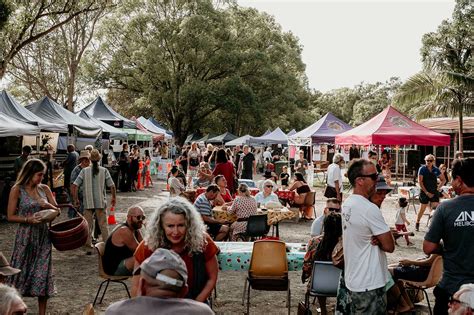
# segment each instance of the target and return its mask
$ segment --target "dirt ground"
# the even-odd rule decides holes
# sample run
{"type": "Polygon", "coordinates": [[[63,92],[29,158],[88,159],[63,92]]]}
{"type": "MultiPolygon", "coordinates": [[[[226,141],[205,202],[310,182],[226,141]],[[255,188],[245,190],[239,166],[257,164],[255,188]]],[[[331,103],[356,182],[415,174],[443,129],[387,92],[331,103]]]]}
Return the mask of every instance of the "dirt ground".
{"type": "MultiPolygon", "coordinates": [[[[93,301],[101,280],[98,275],[97,262],[97,255],[87,256],[80,250],[60,252],[53,249],[53,268],[57,294],[48,301],[48,314],[81,314],[85,306],[93,301]]],[[[242,294],[246,272],[225,271],[220,272],[217,287],[217,298],[214,305],[214,311],[218,314],[243,314],[246,308],[241,303],[242,294]]],[[[168,193],[163,191],[164,183],[155,181],[155,188],[133,193],[119,193],[117,204],[117,221],[121,223],[125,218],[127,208],[132,205],[141,205],[148,216],[160,203],[168,197],[168,193]]],[[[251,313],[272,314],[286,314],[286,292],[275,292],[257,291],[251,290],[251,313]]],[[[416,244],[412,247],[406,247],[404,240],[399,239],[399,244],[394,253],[388,255],[389,263],[397,262],[402,258],[409,258],[414,259],[423,255],[421,248],[426,228],[426,215],[422,222],[421,229],[410,240],[416,244]]],[[[311,222],[281,222],[280,227],[280,239],[286,242],[299,242],[306,243],[309,237],[311,222]]],[[[9,259],[13,247],[16,225],[0,221],[0,249],[9,259]]],[[[300,301],[304,300],[305,286],[301,282],[301,271],[290,272],[292,314],[296,314],[297,306],[300,301]]],[[[104,312],[108,305],[118,300],[126,298],[126,293],[122,285],[116,284],[111,284],[102,304],[96,305],[95,309],[99,314],[104,312]]],[[[397,194],[386,198],[382,208],[383,214],[388,224],[393,225],[395,220],[397,194]]],[[[323,208],[322,188],[316,188],[317,192],[316,201],[316,212],[319,216],[323,208]]],[[[30,314],[38,313],[36,299],[25,298],[30,314]]],[[[412,207],[408,212],[408,218],[412,223],[408,230],[414,230],[415,213],[412,207]]],[[[422,303],[416,306],[416,314],[428,314],[428,308],[422,303]]],[[[313,306],[313,314],[316,314],[317,306],[313,306]]],[[[330,304],[334,304],[334,299],[329,299],[330,304]]],[[[429,300],[434,301],[432,294],[429,300]]],[[[64,212],[59,220],[63,220],[64,212]]],[[[127,281],[129,288],[131,284],[127,281]]]]}

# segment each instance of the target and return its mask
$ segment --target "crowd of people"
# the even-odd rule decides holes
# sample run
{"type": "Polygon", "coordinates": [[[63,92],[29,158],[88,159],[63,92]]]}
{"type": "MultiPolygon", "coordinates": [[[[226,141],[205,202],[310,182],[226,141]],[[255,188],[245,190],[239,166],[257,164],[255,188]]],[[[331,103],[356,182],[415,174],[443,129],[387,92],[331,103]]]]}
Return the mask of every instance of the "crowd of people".
{"type": "MultiPolygon", "coordinates": [[[[219,271],[217,257],[219,249],[214,241],[237,240],[245,231],[248,218],[256,214],[259,207],[275,204],[283,205],[274,191],[286,188],[295,192],[294,205],[302,205],[311,189],[305,177],[308,164],[302,153],[294,163],[295,171],[291,182],[288,170],[284,168],[279,176],[272,169],[273,157],[268,149],[263,152],[265,178],[256,184],[260,191],[253,198],[249,186],[257,173],[257,159],[249,146],[237,147],[233,150],[208,146],[202,154],[197,145],[193,144],[177,159],[177,165],[171,168],[168,181],[170,198],[154,210],[145,227],[145,211],[137,205],[128,209],[125,222],[119,224],[109,233],[106,218],[106,188],[110,189],[112,207],[116,202],[116,188],[108,170],[100,165],[101,153],[96,150],[71,151],[66,164],[70,169],[69,186],[75,208],[83,214],[89,225],[89,237],[84,248],[87,254],[92,252],[94,215],[105,245],[103,264],[106,274],[132,277],[132,299],[114,303],[108,307],[106,314],[150,313],[158,307],[170,312],[212,314],[209,298],[216,285],[219,271]],[[238,218],[232,222],[214,218],[212,209],[217,206],[238,218]],[[196,186],[202,187],[206,190],[191,203],[186,192],[196,186]]],[[[407,199],[399,198],[395,226],[389,227],[384,218],[382,205],[387,194],[391,191],[388,153],[380,164],[375,152],[369,152],[369,159],[354,159],[349,165],[346,175],[354,191],[343,199],[342,189],[344,160],[343,155],[335,154],[329,167],[325,192],[326,204],[322,214],[313,221],[302,273],[303,283],[311,278],[314,261],[333,261],[335,248],[342,250],[343,260],[336,309],[343,314],[386,314],[388,310],[403,312],[413,309],[415,301],[407,294],[406,281],[424,281],[436,259],[442,257],[444,266],[442,279],[433,291],[436,298],[435,314],[447,314],[449,307],[458,314],[470,314],[474,305],[474,246],[469,237],[473,233],[472,212],[474,205],[474,159],[458,159],[453,162],[451,177],[445,168],[442,172],[433,165],[434,157],[428,154],[418,174],[421,189],[420,200],[423,211],[429,203],[435,210],[423,243],[423,251],[427,256],[419,260],[402,259],[399,264],[388,265],[386,254],[396,250],[395,238],[404,237],[407,245],[412,246],[407,228],[410,223],[406,217],[407,199]],[[456,197],[439,203],[440,189],[450,179],[456,197]]],[[[18,223],[10,264],[0,253],[0,283],[0,308],[5,314],[26,312],[26,306],[20,296],[38,297],[38,314],[46,314],[48,298],[56,294],[52,274],[52,247],[46,222],[37,213],[44,209],[60,210],[49,186],[41,183],[48,167],[39,159],[26,159],[19,170],[17,180],[10,193],[8,209],[8,221],[18,223]]],[[[142,172],[150,153],[141,158],[138,147],[132,147],[131,153],[125,144],[119,159],[121,175],[119,191],[141,190],[146,180],[148,169],[142,172]]],[[[326,298],[318,298],[322,315],[327,313],[326,298]]],[[[312,219],[312,213],[303,211],[302,218],[312,219]]]]}

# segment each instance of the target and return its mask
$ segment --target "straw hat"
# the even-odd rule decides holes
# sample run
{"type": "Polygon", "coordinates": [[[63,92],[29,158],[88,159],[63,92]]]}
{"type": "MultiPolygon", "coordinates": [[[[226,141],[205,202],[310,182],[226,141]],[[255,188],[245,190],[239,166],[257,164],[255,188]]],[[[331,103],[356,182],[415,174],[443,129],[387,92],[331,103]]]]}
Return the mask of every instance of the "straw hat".
{"type": "Polygon", "coordinates": [[[97,149],[93,149],[90,154],[90,159],[92,162],[96,162],[101,160],[101,155],[97,149]]]}
{"type": "Polygon", "coordinates": [[[3,254],[3,253],[0,252],[0,275],[5,276],[10,276],[18,273],[21,271],[20,269],[12,268],[9,263],[8,261],[3,254]]]}
{"type": "Polygon", "coordinates": [[[90,159],[91,157],[91,155],[88,150],[81,150],[80,152],[79,159],[77,160],[81,161],[80,160],[85,158],[90,159]]]}

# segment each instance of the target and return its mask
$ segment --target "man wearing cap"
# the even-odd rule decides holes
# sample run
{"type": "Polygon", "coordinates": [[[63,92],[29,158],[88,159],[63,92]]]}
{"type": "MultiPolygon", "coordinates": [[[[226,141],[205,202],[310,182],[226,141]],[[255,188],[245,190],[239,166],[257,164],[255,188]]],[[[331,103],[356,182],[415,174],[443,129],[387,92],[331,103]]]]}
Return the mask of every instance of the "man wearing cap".
{"type": "Polygon", "coordinates": [[[0,253],[0,284],[6,282],[7,277],[17,274],[22,270],[15,268],[11,267],[8,261],[5,257],[1,251],[0,253]]]}
{"type": "Polygon", "coordinates": [[[474,314],[474,283],[466,284],[461,286],[460,290],[457,291],[452,297],[449,304],[449,309],[448,313],[454,315],[470,315],[474,314]]]}
{"type": "MultiPolygon", "coordinates": [[[[79,159],[79,163],[73,170],[71,174],[71,182],[74,183],[77,178],[82,170],[90,165],[90,152],[87,150],[83,150],[80,152],[79,159]]],[[[79,201],[80,201],[80,206],[78,210],[82,215],[84,213],[83,202],[83,186],[79,187],[77,192],[79,201]]],[[[67,215],[71,218],[75,216],[75,212],[70,209],[67,215]]],[[[72,195],[74,196],[75,193],[74,190],[78,186],[71,186],[72,195]]]]}
{"type": "Polygon", "coordinates": [[[393,236],[378,207],[368,199],[374,194],[378,176],[375,165],[365,159],[353,160],[348,170],[348,178],[353,188],[353,194],[348,197],[342,206],[344,263],[344,278],[351,300],[351,314],[386,314],[387,300],[384,288],[389,279],[387,264],[386,252],[393,252],[395,248],[393,236]],[[372,245],[373,235],[378,242],[377,246],[372,245]]]}
{"type": "Polygon", "coordinates": [[[15,176],[16,178],[23,166],[29,158],[29,154],[30,155],[32,150],[31,146],[28,145],[24,145],[22,149],[22,154],[14,160],[14,167],[15,176]]]}
{"type": "Polygon", "coordinates": [[[138,206],[133,206],[128,209],[126,222],[119,225],[113,230],[106,241],[104,254],[103,258],[104,270],[107,274],[120,276],[123,275],[132,275],[134,263],[134,259],[133,255],[139,244],[143,239],[140,229],[142,228],[145,217],[143,209],[138,206]]]}
{"type": "Polygon", "coordinates": [[[108,307],[105,313],[106,315],[133,314],[195,314],[200,314],[205,315],[214,313],[206,304],[192,300],[183,298],[186,294],[188,290],[187,284],[187,270],[184,261],[175,252],[161,248],[156,250],[153,254],[142,263],[136,273],[140,273],[140,278],[138,286],[138,296],[134,298],[114,303],[108,307]]]}

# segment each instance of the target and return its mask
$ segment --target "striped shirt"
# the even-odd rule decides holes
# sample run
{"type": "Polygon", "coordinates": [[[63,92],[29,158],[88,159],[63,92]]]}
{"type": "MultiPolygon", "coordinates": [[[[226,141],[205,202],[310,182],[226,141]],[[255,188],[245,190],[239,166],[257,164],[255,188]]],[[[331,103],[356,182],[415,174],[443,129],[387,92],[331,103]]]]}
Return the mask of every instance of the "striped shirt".
{"type": "Polygon", "coordinates": [[[106,186],[110,187],[114,186],[114,183],[109,172],[106,168],[99,166],[99,173],[94,177],[92,171],[92,166],[82,169],[74,184],[80,188],[82,185],[83,193],[83,197],[84,209],[106,209],[106,186]]]}
{"type": "Polygon", "coordinates": [[[210,202],[207,198],[205,193],[201,193],[196,199],[194,203],[194,205],[197,210],[201,215],[208,216],[212,216],[212,206],[210,202]]]}

